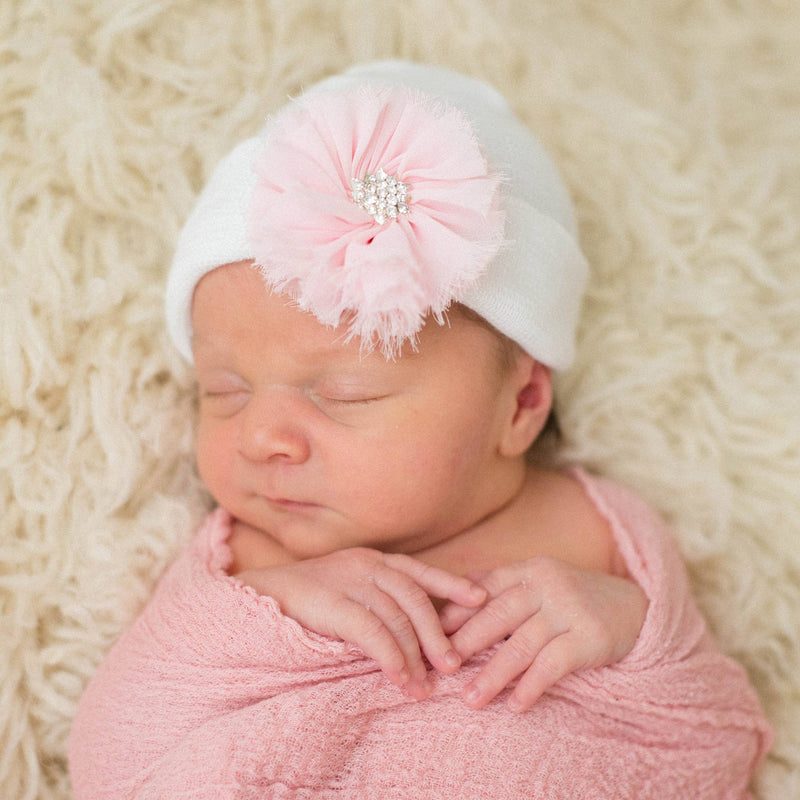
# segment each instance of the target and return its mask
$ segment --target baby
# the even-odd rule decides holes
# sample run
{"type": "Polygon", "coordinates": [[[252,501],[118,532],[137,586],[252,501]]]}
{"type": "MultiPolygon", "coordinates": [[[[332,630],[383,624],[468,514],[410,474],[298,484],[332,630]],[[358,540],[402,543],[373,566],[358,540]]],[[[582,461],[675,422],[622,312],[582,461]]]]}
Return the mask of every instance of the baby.
{"type": "Polygon", "coordinates": [[[691,599],[684,569],[661,522],[630,493],[577,469],[562,471],[534,465],[526,456],[547,424],[552,405],[551,371],[568,367],[586,271],[565,189],[541,148],[491,88],[446,70],[390,62],[356,67],[315,87],[269,122],[261,136],[240,144],[219,166],[184,229],[169,279],[166,314],[175,344],[195,366],[199,395],[197,462],[201,477],[220,507],[161,581],[148,607],[113,649],[83,696],[69,742],[75,797],[278,797],[741,797],[772,736],[742,670],[716,650],[691,599]]]}

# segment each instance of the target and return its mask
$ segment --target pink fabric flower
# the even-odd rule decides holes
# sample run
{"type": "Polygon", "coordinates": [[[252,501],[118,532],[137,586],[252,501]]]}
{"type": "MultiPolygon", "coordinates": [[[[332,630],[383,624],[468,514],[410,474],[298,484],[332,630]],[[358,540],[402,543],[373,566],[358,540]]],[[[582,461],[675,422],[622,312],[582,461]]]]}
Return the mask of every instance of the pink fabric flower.
{"type": "Polygon", "coordinates": [[[444,311],[474,283],[501,247],[505,216],[499,208],[499,175],[491,172],[465,116],[457,109],[410,90],[362,86],[356,90],[314,93],[301,99],[273,121],[255,165],[257,176],[249,227],[255,262],[271,288],[290,295],[301,308],[312,313],[325,325],[336,326],[348,321],[348,337],[360,337],[366,348],[379,345],[388,357],[394,356],[406,340],[413,340],[429,313],[441,321],[444,311]],[[408,211],[381,222],[354,201],[352,181],[381,170],[408,186],[408,211]]]}

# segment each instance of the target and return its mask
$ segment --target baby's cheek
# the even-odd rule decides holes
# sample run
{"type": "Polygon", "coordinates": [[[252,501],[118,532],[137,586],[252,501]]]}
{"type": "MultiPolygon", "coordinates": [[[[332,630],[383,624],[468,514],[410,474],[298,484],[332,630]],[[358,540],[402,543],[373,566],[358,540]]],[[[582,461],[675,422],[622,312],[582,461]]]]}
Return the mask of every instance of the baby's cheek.
{"type": "Polygon", "coordinates": [[[206,486],[218,502],[222,502],[220,495],[226,494],[229,488],[226,484],[231,473],[233,445],[229,435],[222,426],[212,425],[201,421],[197,432],[195,457],[200,476],[206,486]]]}
{"type": "Polygon", "coordinates": [[[391,454],[395,485],[398,496],[398,502],[402,505],[409,503],[419,506],[427,504],[441,502],[455,475],[450,455],[432,435],[418,438],[409,438],[392,450],[387,450],[391,454]]]}

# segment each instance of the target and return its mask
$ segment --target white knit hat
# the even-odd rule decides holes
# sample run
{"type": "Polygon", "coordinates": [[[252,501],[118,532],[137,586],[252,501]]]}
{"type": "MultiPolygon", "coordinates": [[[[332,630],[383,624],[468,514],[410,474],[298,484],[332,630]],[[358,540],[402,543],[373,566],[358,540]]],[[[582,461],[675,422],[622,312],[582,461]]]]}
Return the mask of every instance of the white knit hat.
{"type": "MultiPolygon", "coordinates": [[[[347,301],[368,291],[381,299],[371,318],[387,319],[387,300],[404,293],[419,295],[419,285],[425,286],[425,311],[439,317],[451,300],[465,304],[543,363],[557,370],[570,366],[574,356],[574,336],[588,269],[576,240],[576,226],[568,193],[551,160],[495,90],[480,81],[444,69],[393,60],[356,66],[319,83],[268,121],[260,135],[242,142],[219,163],[182,230],[167,283],[166,306],[168,329],[180,352],[191,362],[191,303],[195,287],[203,275],[224,264],[255,258],[271,286],[288,292],[327,324],[335,324],[347,301]],[[401,143],[414,136],[423,143],[423,156],[405,158],[383,142],[374,144],[391,163],[404,165],[397,185],[410,189],[409,208],[403,208],[404,194],[395,201],[388,221],[360,198],[362,189],[349,181],[370,175],[344,174],[338,154],[329,170],[349,184],[340,201],[309,194],[316,178],[306,170],[311,163],[327,189],[331,179],[319,165],[318,154],[300,152],[306,166],[295,164],[295,141],[320,134],[319,153],[340,147],[362,166],[377,163],[368,150],[379,137],[364,129],[364,117],[383,122],[401,143]],[[309,235],[305,217],[320,218],[320,205],[336,225],[343,220],[360,234],[346,240],[361,281],[373,281],[381,259],[399,261],[403,252],[425,260],[425,241],[432,241],[428,261],[440,261],[443,246],[457,262],[476,261],[464,266],[465,275],[417,275],[426,265],[418,266],[410,289],[403,285],[411,270],[403,264],[381,286],[364,289],[341,271],[340,242],[333,262],[334,244],[309,235]],[[440,139],[452,136],[455,156],[444,170],[468,170],[469,177],[436,194],[448,181],[428,180],[420,164],[427,156],[425,123],[429,117],[440,139]],[[353,137],[341,144],[337,124],[347,119],[343,106],[360,105],[352,124],[369,143],[363,153],[350,153],[353,137]],[[487,174],[476,177],[461,126],[465,119],[470,139],[485,159],[487,174]],[[421,97],[419,116],[391,117],[386,92],[396,106],[398,90],[403,103],[411,105],[421,97]],[[324,270],[313,265],[294,275],[290,269],[305,258],[327,259],[324,270]],[[320,303],[315,282],[336,280],[347,281],[345,287],[328,286],[320,303]],[[371,247],[379,236],[394,243],[389,250],[371,247]],[[461,223],[452,197],[465,197],[461,223]],[[260,182],[269,184],[269,196],[257,197],[260,182]],[[473,204],[470,184],[485,192],[473,204]],[[419,181],[400,182],[415,168],[419,181]],[[265,163],[257,165],[265,149],[273,148],[265,163]],[[446,238],[461,225],[461,238],[446,238]],[[492,226],[500,221],[500,240],[492,226]],[[382,231],[376,235],[369,234],[370,225],[382,231]],[[336,293],[335,309],[328,300],[336,293]],[[337,98],[333,107],[326,98],[337,98]]],[[[405,310],[392,339],[407,337],[405,310]]],[[[394,192],[394,176],[380,173],[394,192]]],[[[375,332],[366,321],[358,334],[375,332]]],[[[441,162],[450,156],[438,142],[441,162]]]]}

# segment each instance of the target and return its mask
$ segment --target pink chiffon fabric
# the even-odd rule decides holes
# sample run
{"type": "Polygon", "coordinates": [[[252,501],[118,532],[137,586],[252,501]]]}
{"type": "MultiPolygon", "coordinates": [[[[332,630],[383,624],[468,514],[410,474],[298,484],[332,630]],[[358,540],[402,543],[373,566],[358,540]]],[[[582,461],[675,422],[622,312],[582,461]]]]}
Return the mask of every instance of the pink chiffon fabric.
{"type": "Polygon", "coordinates": [[[488,165],[464,112],[413,90],[364,86],[351,90],[321,91],[299,98],[269,124],[254,165],[257,176],[248,226],[255,261],[270,287],[288,295],[325,325],[336,326],[346,321],[350,337],[359,337],[365,348],[378,347],[388,356],[396,356],[404,342],[413,340],[429,313],[438,318],[476,282],[502,245],[505,219],[499,200],[500,175],[488,165]],[[352,182],[381,170],[405,184],[409,190],[408,212],[381,223],[354,201],[352,182]]]}
{"type": "Polygon", "coordinates": [[[665,526],[641,501],[616,485],[575,470],[574,475],[609,522],[631,573],[651,599],[647,619],[633,651],[615,666],[576,673],[561,680],[528,712],[514,715],[505,708],[505,693],[480,712],[465,707],[460,693],[493,652],[481,653],[452,677],[432,673],[436,688],[430,700],[415,703],[387,681],[375,664],[356,647],[313,634],[282,614],[275,600],[259,595],[228,575],[230,518],[222,509],[211,514],[188,549],[165,574],[147,608],[114,647],[83,695],[69,740],[70,771],[76,800],[139,798],[429,798],[628,798],[745,799],[750,777],[772,742],[772,734],[743,670],[717,650],[690,595],[686,572],[665,526]]]}

